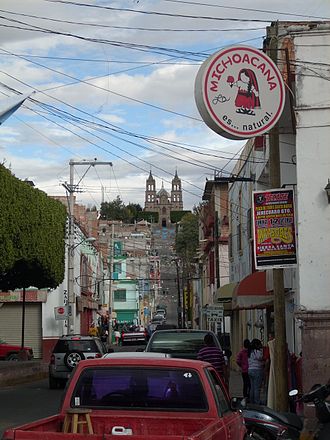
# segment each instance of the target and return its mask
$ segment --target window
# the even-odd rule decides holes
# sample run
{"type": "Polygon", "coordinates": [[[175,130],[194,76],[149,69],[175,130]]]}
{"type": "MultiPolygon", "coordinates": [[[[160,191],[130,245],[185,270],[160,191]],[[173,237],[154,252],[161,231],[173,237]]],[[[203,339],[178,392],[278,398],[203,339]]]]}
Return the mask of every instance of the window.
{"type": "Polygon", "coordinates": [[[237,226],[237,233],[236,231],[237,239],[237,251],[241,251],[242,249],[242,236],[241,232],[242,228],[241,229],[241,224],[240,222],[237,226]]]}
{"type": "Polygon", "coordinates": [[[89,352],[99,352],[99,350],[96,345],[96,341],[94,340],[68,340],[60,339],[57,343],[53,351],[53,353],[63,353],[71,351],[78,351],[86,353],[89,352]]]}
{"type": "Polygon", "coordinates": [[[153,410],[180,411],[192,411],[202,412],[208,410],[207,399],[198,373],[191,369],[175,369],[160,367],[149,368],[144,366],[138,367],[126,367],[113,365],[113,366],[94,367],[83,370],[72,396],[71,407],[103,408],[124,408],[128,411],[143,407],[143,411],[153,410]]]}
{"type": "MultiPolygon", "coordinates": [[[[154,333],[147,348],[149,352],[171,353],[174,357],[191,357],[196,358],[198,352],[204,345],[204,338],[208,331],[188,332],[173,331],[173,332],[169,331],[165,332],[154,333]]],[[[215,340],[217,348],[220,344],[215,340]]]]}
{"type": "Polygon", "coordinates": [[[114,291],[114,301],[121,302],[126,302],[126,289],[119,289],[114,291]]]}
{"type": "Polygon", "coordinates": [[[231,411],[229,402],[228,401],[225,393],[223,389],[223,386],[215,370],[211,369],[207,369],[207,375],[211,385],[213,393],[217,403],[218,409],[219,414],[221,415],[229,411],[231,411]]]}
{"type": "Polygon", "coordinates": [[[117,273],[122,273],[122,267],[121,263],[115,262],[117,263],[114,263],[113,267],[113,271],[117,273]]]}

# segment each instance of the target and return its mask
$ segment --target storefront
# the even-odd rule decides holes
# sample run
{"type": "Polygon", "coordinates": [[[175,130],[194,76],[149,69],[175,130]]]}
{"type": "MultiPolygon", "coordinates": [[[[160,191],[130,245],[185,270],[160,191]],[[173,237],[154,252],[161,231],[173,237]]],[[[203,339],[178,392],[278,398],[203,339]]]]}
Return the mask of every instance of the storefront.
{"type": "MultiPolygon", "coordinates": [[[[5,342],[17,345],[21,345],[22,337],[23,294],[21,290],[10,292],[0,292],[0,336],[5,342]]],[[[42,303],[46,301],[47,291],[36,290],[32,290],[26,289],[25,315],[24,336],[24,345],[32,347],[34,353],[34,357],[38,359],[42,359],[42,303]]]]}

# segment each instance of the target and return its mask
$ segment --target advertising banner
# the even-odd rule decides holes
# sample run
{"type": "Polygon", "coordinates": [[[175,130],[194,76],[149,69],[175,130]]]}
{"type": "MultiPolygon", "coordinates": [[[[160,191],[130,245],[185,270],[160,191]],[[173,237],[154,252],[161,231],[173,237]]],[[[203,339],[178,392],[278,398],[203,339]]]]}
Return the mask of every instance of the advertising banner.
{"type": "Polygon", "coordinates": [[[267,191],[254,191],[252,195],[253,213],[254,244],[255,262],[257,269],[281,268],[293,266],[297,264],[295,222],[294,205],[294,193],[292,189],[276,189],[267,191]]]}

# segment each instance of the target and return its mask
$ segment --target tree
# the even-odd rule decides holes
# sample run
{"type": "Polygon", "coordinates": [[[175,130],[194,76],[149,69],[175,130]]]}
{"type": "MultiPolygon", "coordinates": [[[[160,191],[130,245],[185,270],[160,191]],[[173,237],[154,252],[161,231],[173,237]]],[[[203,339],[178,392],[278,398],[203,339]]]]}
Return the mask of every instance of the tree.
{"type": "Polygon", "coordinates": [[[12,290],[19,288],[33,286],[40,288],[48,287],[55,288],[63,281],[65,264],[65,239],[66,209],[62,203],[49,197],[43,192],[16,178],[4,166],[0,165],[0,234],[1,238],[0,255],[0,290],[12,290]]]}
{"type": "Polygon", "coordinates": [[[125,223],[132,223],[136,220],[138,220],[139,215],[142,211],[142,207],[138,204],[134,203],[129,203],[126,207],[118,195],[112,202],[105,202],[101,204],[101,218],[108,220],[121,220],[125,223]]]}
{"type": "Polygon", "coordinates": [[[112,202],[105,202],[101,204],[101,216],[103,219],[110,220],[123,220],[124,218],[124,210],[125,206],[123,202],[118,195],[112,202]]]}
{"type": "Polygon", "coordinates": [[[132,223],[139,220],[139,215],[142,211],[142,208],[140,204],[130,202],[126,207],[127,217],[128,222],[131,223],[132,223]]]}
{"type": "Polygon", "coordinates": [[[186,266],[192,264],[199,244],[199,236],[198,215],[195,213],[186,213],[179,224],[179,228],[176,235],[175,246],[176,252],[186,266]]]}

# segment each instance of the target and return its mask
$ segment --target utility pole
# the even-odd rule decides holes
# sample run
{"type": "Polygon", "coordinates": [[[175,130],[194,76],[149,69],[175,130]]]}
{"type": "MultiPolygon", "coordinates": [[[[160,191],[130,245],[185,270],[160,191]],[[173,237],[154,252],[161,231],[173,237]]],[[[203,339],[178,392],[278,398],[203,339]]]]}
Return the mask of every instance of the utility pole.
{"type": "Polygon", "coordinates": [[[68,208],[69,212],[68,237],[68,251],[67,255],[68,259],[67,287],[68,295],[68,321],[67,334],[74,334],[74,330],[75,305],[74,280],[74,213],[74,168],[73,162],[74,161],[70,160],[70,181],[69,186],[65,186],[69,194],[68,208]]]}
{"type": "MultiPolygon", "coordinates": [[[[283,268],[273,269],[274,314],[275,342],[274,364],[275,378],[275,400],[276,410],[281,411],[286,411],[288,406],[288,389],[287,366],[286,324],[285,319],[285,300],[284,279],[283,268]]],[[[271,130],[269,135],[270,149],[269,155],[270,169],[270,183],[272,188],[281,188],[280,158],[279,131],[278,122],[271,130]]],[[[267,34],[269,41],[269,56],[277,65],[278,40],[278,26],[276,22],[275,24],[267,29],[267,34]]]]}
{"type": "Polygon", "coordinates": [[[85,175],[92,166],[99,165],[108,165],[112,166],[112,162],[102,162],[95,159],[91,161],[86,160],[80,161],[74,161],[72,158],[69,163],[70,167],[70,180],[69,185],[66,181],[63,185],[69,194],[68,205],[69,216],[68,223],[68,245],[67,260],[68,260],[67,275],[68,308],[68,321],[67,334],[75,334],[76,296],[74,290],[74,237],[74,193],[79,192],[78,188],[79,182],[75,186],[74,181],[74,166],[81,165],[89,165],[89,167],[84,174],[85,175]]]}
{"type": "Polygon", "coordinates": [[[177,309],[178,317],[178,328],[182,328],[182,308],[180,283],[179,264],[178,260],[176,257],[175,259],[177,278],[177,301],[178,305],[177,309]]]}
{"type": "Polygon", "coordinates": [[[108,335],[108,346],[111,346],[112,342],[112,322],[113,302],[114,304],[113,297],[113,279],[114,251],[114,223],[112,220],[111,231],[111,235],[109,243],[109,301],[108,306],[109,312],[108,335]]]}

